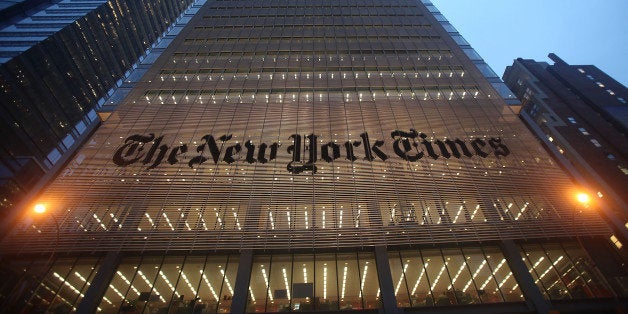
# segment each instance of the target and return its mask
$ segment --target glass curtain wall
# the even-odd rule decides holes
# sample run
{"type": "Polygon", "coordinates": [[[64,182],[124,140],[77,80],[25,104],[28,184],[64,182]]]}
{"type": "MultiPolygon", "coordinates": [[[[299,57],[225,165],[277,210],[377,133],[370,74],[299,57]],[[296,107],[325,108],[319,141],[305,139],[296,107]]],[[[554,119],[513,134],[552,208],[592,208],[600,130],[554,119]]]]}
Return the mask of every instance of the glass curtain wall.
{"type": "Polygon", "coordinates": [[[228,255],[209,255],[203,256],[147,256],[126,258],[119,266],[100,305],[103,313],[137,312],[138,313],[226,313],[230,311],[238,265],[238,256],[228,255]]]}
{"type": "Polygon", "coordinates": [[[503,255],[497,247],[489,246],[485,247],[417,249],[404,251],[389,251],[389,259],[394,291],[399,307],[410,307],[439,306],[523,301],[523,297],[509,268],[503,255]],[[509,285],[515,285],[514,289],[508,289],[509,285]]]}
{"type": "Polygon", "coordinates": [[[317,311],[336,311],[354,309],[372,309],[379,308],[379,286],[374,256],[372,252],[362,252],[358,253],[298,254],[259,255],[254,257],[249,290],[247,312],[317,311]]]}
{"type": "MultiPolygon", "coordinates": [[[[0,311],[8,313],[49,313],[67,313],[74,312],[89,286],[99,267],[100,258],[82,258],[78,257],[66,258],[55,258],[51,256],[47,259],[41,259],[3,260],[0,275],[3,279],[0,285],[0,311]]],[[[104,304],[109,300],[103,300],[104,304]]]]}
{"type": "Polygon", "coordinates": [[[536,284],[546,298],[551,300],[601,298],[615,296],[610,287],[595,267],[591,259],[578,243],[572,242],[565,243],[539,244],[527,244],[521,246],[523,258],[536,284]]]}

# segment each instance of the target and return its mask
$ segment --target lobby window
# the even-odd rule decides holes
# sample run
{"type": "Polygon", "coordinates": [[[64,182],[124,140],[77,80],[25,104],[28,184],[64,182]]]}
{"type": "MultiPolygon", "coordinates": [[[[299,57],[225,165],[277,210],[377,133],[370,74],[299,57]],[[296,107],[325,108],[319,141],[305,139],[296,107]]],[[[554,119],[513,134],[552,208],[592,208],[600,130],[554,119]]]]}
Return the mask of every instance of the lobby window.
{"type": "Polygon", "coordinates": [[[617,100],[622,103],[626,104],[626,100],[624,98],[620,97],[618,97],[617,100]]]}
{"type": "Polygon", "coordinates": [[[545,244],[530,244],[522,245],[522,256],[535,282],[545,297],[551,300],[570,299],[580,299],[606,297],[612,297],[613,295],[608,284],[604,281],[583,249],[576,242],[545,244]]]}
{"type": "Polygon", "coordinates": [[[567,118],[568,120],[571,124],[575,124],[577,123],[575,119],[573,117],[569,117],[567,118]]]}
{"type": "Polygon", "coordinates": [[[609,153],[606,155],[607,159],[611,160],[615,160],[616,159],[615,155],[614,155],[610,153],[609,153]]]}
{"type": "Polygon", "coordinates": [[[580,128],[578,130],[584,135],[588,135],[586,136],[590,135],[586,130],[585,128],[580,128]]]}
{"type": "Polygon", "coordinates": [[[496,303],[508,301],[522,301],[523,297],[509,268],[504,257],[497,247],[481,247],[434,249],[423,249],[407,251],[389,251],[389,259],[394,291],[399,307],[443,306],[485,303],[496,303]]]}
{"type": "Polygon", "coordinates": [[[618,165],[618,168],[626,175],[628,175],[628,168],[624,167],[625,166],[618,165]]]}
{"type": "Polygon", "coordinates": [[[580,68],[578,68],[578,71],[583,74],[587,72],[583,69],[581,68],[580,68]]]}
{"type": "Polygon", "coordinates": [[[600,88],[604,88],[606,86],[604,84],[600,82],[596,82],[596,83],[600,88]]]}
{"type": "Polygon", "coordinates": [[[610,89],[605,90],[611,95],[615,95],[615,92],[610,89]]]}
{"type": "Polygon", "coordinates": [[[374,257],[373,253],[332,253],[328,254],[293,254],[260,255],[254,257],[249,289],[247,312],[318,311],[335,311],[355,309],[375,309],[379,307],[379,286],[374,257]]]}
{"type": "Polygon", "coordinates": [[[75,312],[77,307],[84,295],[99,268],[99,260],[94,258],[58,258],[53,260],[51,256],[38,260],[4,259],[2,267],[4,284],[0,289],[3,301],[10,300],[16,300],[12,303],[0,301],[3,307],[3,312],[12,313],[26,312],[66,313],[75,312]]]}
{"type": "Polygon", "coordinates": [[[594,146],[598,147],[602,147],[602,146],[599,142],[599,141],[595,139],[591,139],[591,144],[592,142],[594,146]]]}
{"type": "Polygon", "coordinates": [[[177,311],[183,308],[190,309],[190,312],[205,312],[210,313],[229,312],[238,268],[237,256],[211,254],[198,256],[145,256],[128,258],[122,261],[112,279],[100,305],[105,312],[143,312],[148,313],[159,312],[168,313],[177,311]]]}

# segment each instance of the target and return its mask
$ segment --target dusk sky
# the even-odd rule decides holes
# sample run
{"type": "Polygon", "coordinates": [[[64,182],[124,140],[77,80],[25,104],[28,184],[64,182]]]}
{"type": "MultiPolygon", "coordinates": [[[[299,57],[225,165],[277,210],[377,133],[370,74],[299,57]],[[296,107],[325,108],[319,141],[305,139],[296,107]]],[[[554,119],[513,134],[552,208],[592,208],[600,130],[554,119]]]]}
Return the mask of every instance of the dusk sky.
{"type": "Polygon", "coordinates": [[[497,73],[502,76],[506,66],[511,65],[513,60],[519,57],[554,63],[546,57],[552,51],[571,65],[594,65],[628,87],[628,0],[435,0],[431,0],[435,5],[470,43],[493,69],[497,73]]]}

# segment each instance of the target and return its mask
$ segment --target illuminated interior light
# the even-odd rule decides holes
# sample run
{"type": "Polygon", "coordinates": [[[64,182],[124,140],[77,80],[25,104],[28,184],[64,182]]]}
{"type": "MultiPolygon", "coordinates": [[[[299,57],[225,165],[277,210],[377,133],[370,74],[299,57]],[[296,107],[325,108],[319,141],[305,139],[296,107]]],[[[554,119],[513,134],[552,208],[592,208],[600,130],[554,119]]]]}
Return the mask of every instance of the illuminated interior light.
{"type": "Polygon", "coordinates": [[[107,229],[104,224],[103,224],[101,220],[97,215],[95,212],[93,215],[93,217],[97,222],[100,226],[102,228],[106,231],[107,231],[107,229]]]}
{"type": "Polygon", "coordinates": [[[430,263],[425,263],[425,264],[412,290],[412,295],[414,295],[420,283],[420,282],[425,274],[427,268],[429,264],[430,263]]]}
{"type": "MultiPolygon", "coordinates": [[[[512,272],[508,272],[510,273],[503,279],[502,280],[498,285],[498,286],[495,290],[496,292],[500,288],[512,277],[513,273],[512,272]]],[[[514,291],[514,288],[513,289],[514,291]]]]}
{"type": "Polygon", "coordinates": [[[474,219],[474,218],[480,207],[479,203],[478,205],[476,205],[475,209],[470,217],[470,219],[474,219]]]}
{"type": "MultiPolygon", "coordinates": [[[[61,299],[63,302],[70,306],[72,306],[72,303],[71,303],[66,299],[57,293],[57,291],[53,290],[42,282],[40,282],[40,286],[42,286],[51,293],[53,294],[51,295],[55,295],[55,298],[61,299]]],[[[49,300],[44,299],[37,294],[34,295],[44,302],[49,302],[49,300]]],[[[73,310],[76,311],[76,309],[77,308],[73,307],[73,310]]]]}
{"type": "Polygon", "coordinates": [[[305,228],[305,229],[309,229],[308,214],[308,212],[306,211],[304,211],[305,228]]]}
{"type": "Polygon", "coordinates": [[[159,292],[156,287],[155,288],[152,284],[142,272],[141,270],[138,270],[138,273],[140,276],[144,281],[149,288],[153,287],[152,288],[152,289],[159,297],[162,302],[166,302],[166,301],[159,292]]]}
{"type": "Polygon", "coordinates": [[[346,279],[348,268],[345,264],[343,272],[342,286],[341,293],[341,299],[344,299],[345,293],[346,283],[346,279]]]}
{"type": "Polygon", "coordinates": [[[453,221],[453,223],[456,223],[463,209],[463,206],[461,205],[453,221]]]}
{"type": "Polygon", "coordinates": [[[322,228],[325,229],[326,227],[326,212],[324,209],[322,212],[322,228]]]}
{"type": "Polygon", "coordinates": [[[221,229],[223,227],[223,223],[221,218],[217,212],[215,214],[217,218],[217,220],[221,229]]]}
{"type": "Polygon", "coordinates": [[[465,267],[466,263],[463,261],[457,272],[452,280],[450,285],[448,286],[448,290],[452,288],[452,287],[455,283],[459,277],[461,273],[465,267]]]}
{"type": "Polygon", "coordinates": [[[367,277],[368,265],[369,262],[367,261],[365,264],[363,272],[362,277],[360,288],[360,292],[359,297],[362,297],[362,292],[364,289],[365,281],[367,277]]]}
{"type": "Polygon", "coordinates": [[[289,285],[288,281],[287,276],[286,268],[282,268],[282,273],[285,287],[287,292],[287,297],[289,301],[291,298],[290,292],[289,285]]]}
{"type": "Polygon", "coordinates": [[[403,281],[404,275],[407,269],[409,264],[407,263],[406,263],[403,268],[403,270],[401,274],[395,289],[395,296],[397,295],[398,291],[399,290],[401,285],[403,281]]]}
{"type": "Polygon", "coordinates": [[[220,271],[224,278],[225,283],[226,283],[229,290],[232,296],[234,295],[233,289],[228,278],[225,274],[225,271],[222,269],[220,269],[220,271]]]}
{"type": "Polygon", "coordinates": [[[190,282],[189,280],[183,271],[181,271],[181,275],[184,280],[188,286],[188,287],[192,292],[195,297],[197,294],[197,292],[190,282]]]}
{"type": "Polygon", "coordinates": [[[177,298],[181,296],[180,295],[176,290],[175,288],[171,283],[163,272],[160,269],[159,274],[161,277],[166,283],[170,289],[174,292],[177,297],[177,298]]]}
{"type": "Polygon", "coordinates": [[[136,296],[140,296],[140,292],[139,291],[135,286],[131,285],[131,282],[125,277],[123,273],[122,274],[119,270],[115,273],[128,285],[130,285],[131,289],[138,295],[136,296]]]}
{"type": "Polygon", "coordinates": [[[275,228],[274,220],[273,217],[272,212],[269,212],[269,220],[271,224],[271,229],[274,230],[275,228]]]}
{"type": "Polygon", "coordinates": [[[339,228],[342,228],[343,218],[343,210],[340,210],[339,215],[339,228]]]}
{"type": "Polygon", "coordinates": [[[54,272],[53,275],[59,279],[63,284],[64,285],[68,287],[74,292],[82,297],[84,297],[84,295],[81,291],[76,288],[61,276],[58,273],[54,272]]]}
{"type": "Polygon", "coordinates": [[[548,274],[553,267],[554,266],[556,266],[558,262],[560,262],[563,258],[562,254],[557,260],[552,263],[551,264],[539,277],[535,282],[535,284],[537,283],[544,277],[548,274]]]}
{"type": "MultiPolygon", "coordinates": [[[[325,266],[323,269],[323,299],[326,300],[327,298],[327,267],[325,266]]],[[[323,264],[325,265],[327,264],[323,264]]]]}
{"type": "Polygon", "coordinates": [[[462,290],[463,292],[467,292],[466,291],[472,283],[472,282],[482,269],[486,264],[488,260],[484,260],[476,270],[473,274],[462,290]]]}
{"type": "Polygon", "coordinates": [[[481,285],[480,290],[482,290],[485,288],[492,278],[492,274],[494,274],[496,274],[506,261],[506,259],[502,259],[498,265],[493,271],[487,278],[483,284],[481,285]]]}
{"type": "Polygon", "coordinates": [[[515,218],[515,220],[518,220],[521,216],[526,210],[529,204],[527,201],[522,208],[521,208],[519,213],[515,218]]]}
{"type": "Polygon", "coordinates": [[[163,211],[162,215],[165,219],[167,223],[173,232],[175,230],[168,217],[166,213],[164,212],[163,211]]]}
{"type": "Polygon", "coordinates": [[[213,287],[208,279],[204,273],[203,270],[200,270],[200,272],[204,281],[210,290],[212,294],[216,301],[219,301],[219,298],[213,287]]]}
{"type": "Polygon", "coordinates": [[[290,212],[288,211],[286,211],[287,221],[288,225],[288,229],[290,229],[291,225],[291,219],[290,212]]]}
{"type": "MultiPolygon", "coordinates": [[[[261,270],[266,286],[267,292],[271,290],[270,289],[268,277],[265,270],[262,264],[262,270],[261,270]]],[[[272,293],[268,293],[268,295],[271,301],[273,301],[273,295],[272,293]]]]}
{"type": "Polygon", "coordinates": [[[236,226],[238,230],[241,230],[241,226],[236,212],[233,213],[236,223],[236,226]]]}
{"type": "Polygon", "coordinates": [[[252,288],[249,285],[249,291],[252,302],[256,302],[255,296],[254,296],[252,288]]]}

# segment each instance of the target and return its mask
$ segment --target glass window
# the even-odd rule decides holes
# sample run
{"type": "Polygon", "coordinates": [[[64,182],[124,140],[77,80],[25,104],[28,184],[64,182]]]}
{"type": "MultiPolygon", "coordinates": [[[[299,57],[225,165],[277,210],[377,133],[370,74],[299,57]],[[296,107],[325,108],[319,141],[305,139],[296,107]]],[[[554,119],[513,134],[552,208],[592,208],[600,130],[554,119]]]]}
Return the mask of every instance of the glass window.
{"type": "Polygon", "coordinates": [[[462,249],[457,248],[437,249],[428,249],[412,251],[389,252],[389,259],[395,294],[399,307],[439,306],[502,302],[507,301],[522,301],[523,297],[501,251],[496,247],[476,247],[462,249]]]}
{"type": "Polygon", "coordinates": [[[616,249],[620,249],[624,246],[623,245],[615,235],[611,235],[610,239],[613,244],[618,248],[616,249]]]}
{"type": "Polygon", "coordinates": [[[506,99],[511,99],[516,98],[513,92],[503,83],[491,83],[491,84],[497,91],[500,95],[502,97],[506,99]]]}
{"type": "Polygon", "coordinates": [[[255,256],[251,276],[247,312],[316,311],[333,311],[370,308],[379,308],[379,288],[377,275],[373,253],[345,253],[341,254],[323,254],[313,255],[309,254],[287,255],[265,255],[255,256]]]}
{"type": "Polygon", "coordinates": [[[553,300],[566,299],[577,299],[601,297],[609,297],[613,295],[608,285],[594,268],[593,263],[577,243],[555,244],[530,244],[522,246],[522,253],[525,261],[537,285],[546,298],[553,300]]]}
{"type": "Polygon", "coordinates": [[[2,266],[3,283],[0,287],[0,293],[2,300],[3,312],[17,313],[22,312],[36,312],[65,313],[74,312],[99,268],[98,259],[90,258],[61,258],[54,260],[51,255],[48,260],[39,260],[31,261],[23,260],[3,259],[2,266]]]}
{"type": "Polygon", "coordinates": [[[204,256],[174,257],[147,256],[129,258],[121,262],[100,305],[104,313],[115,313],[119,311],[159,312],[178,311],[203,311],[209,313],[226,312],[230,311],[231,301],[237,268],[237,258],[226,256],[204,256]]]}
{"type": "Polygon", "coordinates": [[[480,64],[476,64],[476,66],[481,72],[485,77],[498,77],[498,75],[485,63],[478,63],[480,64]]]}
{"type": "Polygon", "coordinates": [[[459,45],[469,45],[469,44],[462,36],[458,35],[455,35],[451,38],[459,45]]]}
{"type": "Polygon", "coordinates": [[[451,33],[455,33],[458,31],[449,23],[441,23],[441,24],[445,29],[447,32],[451,33]]]}

